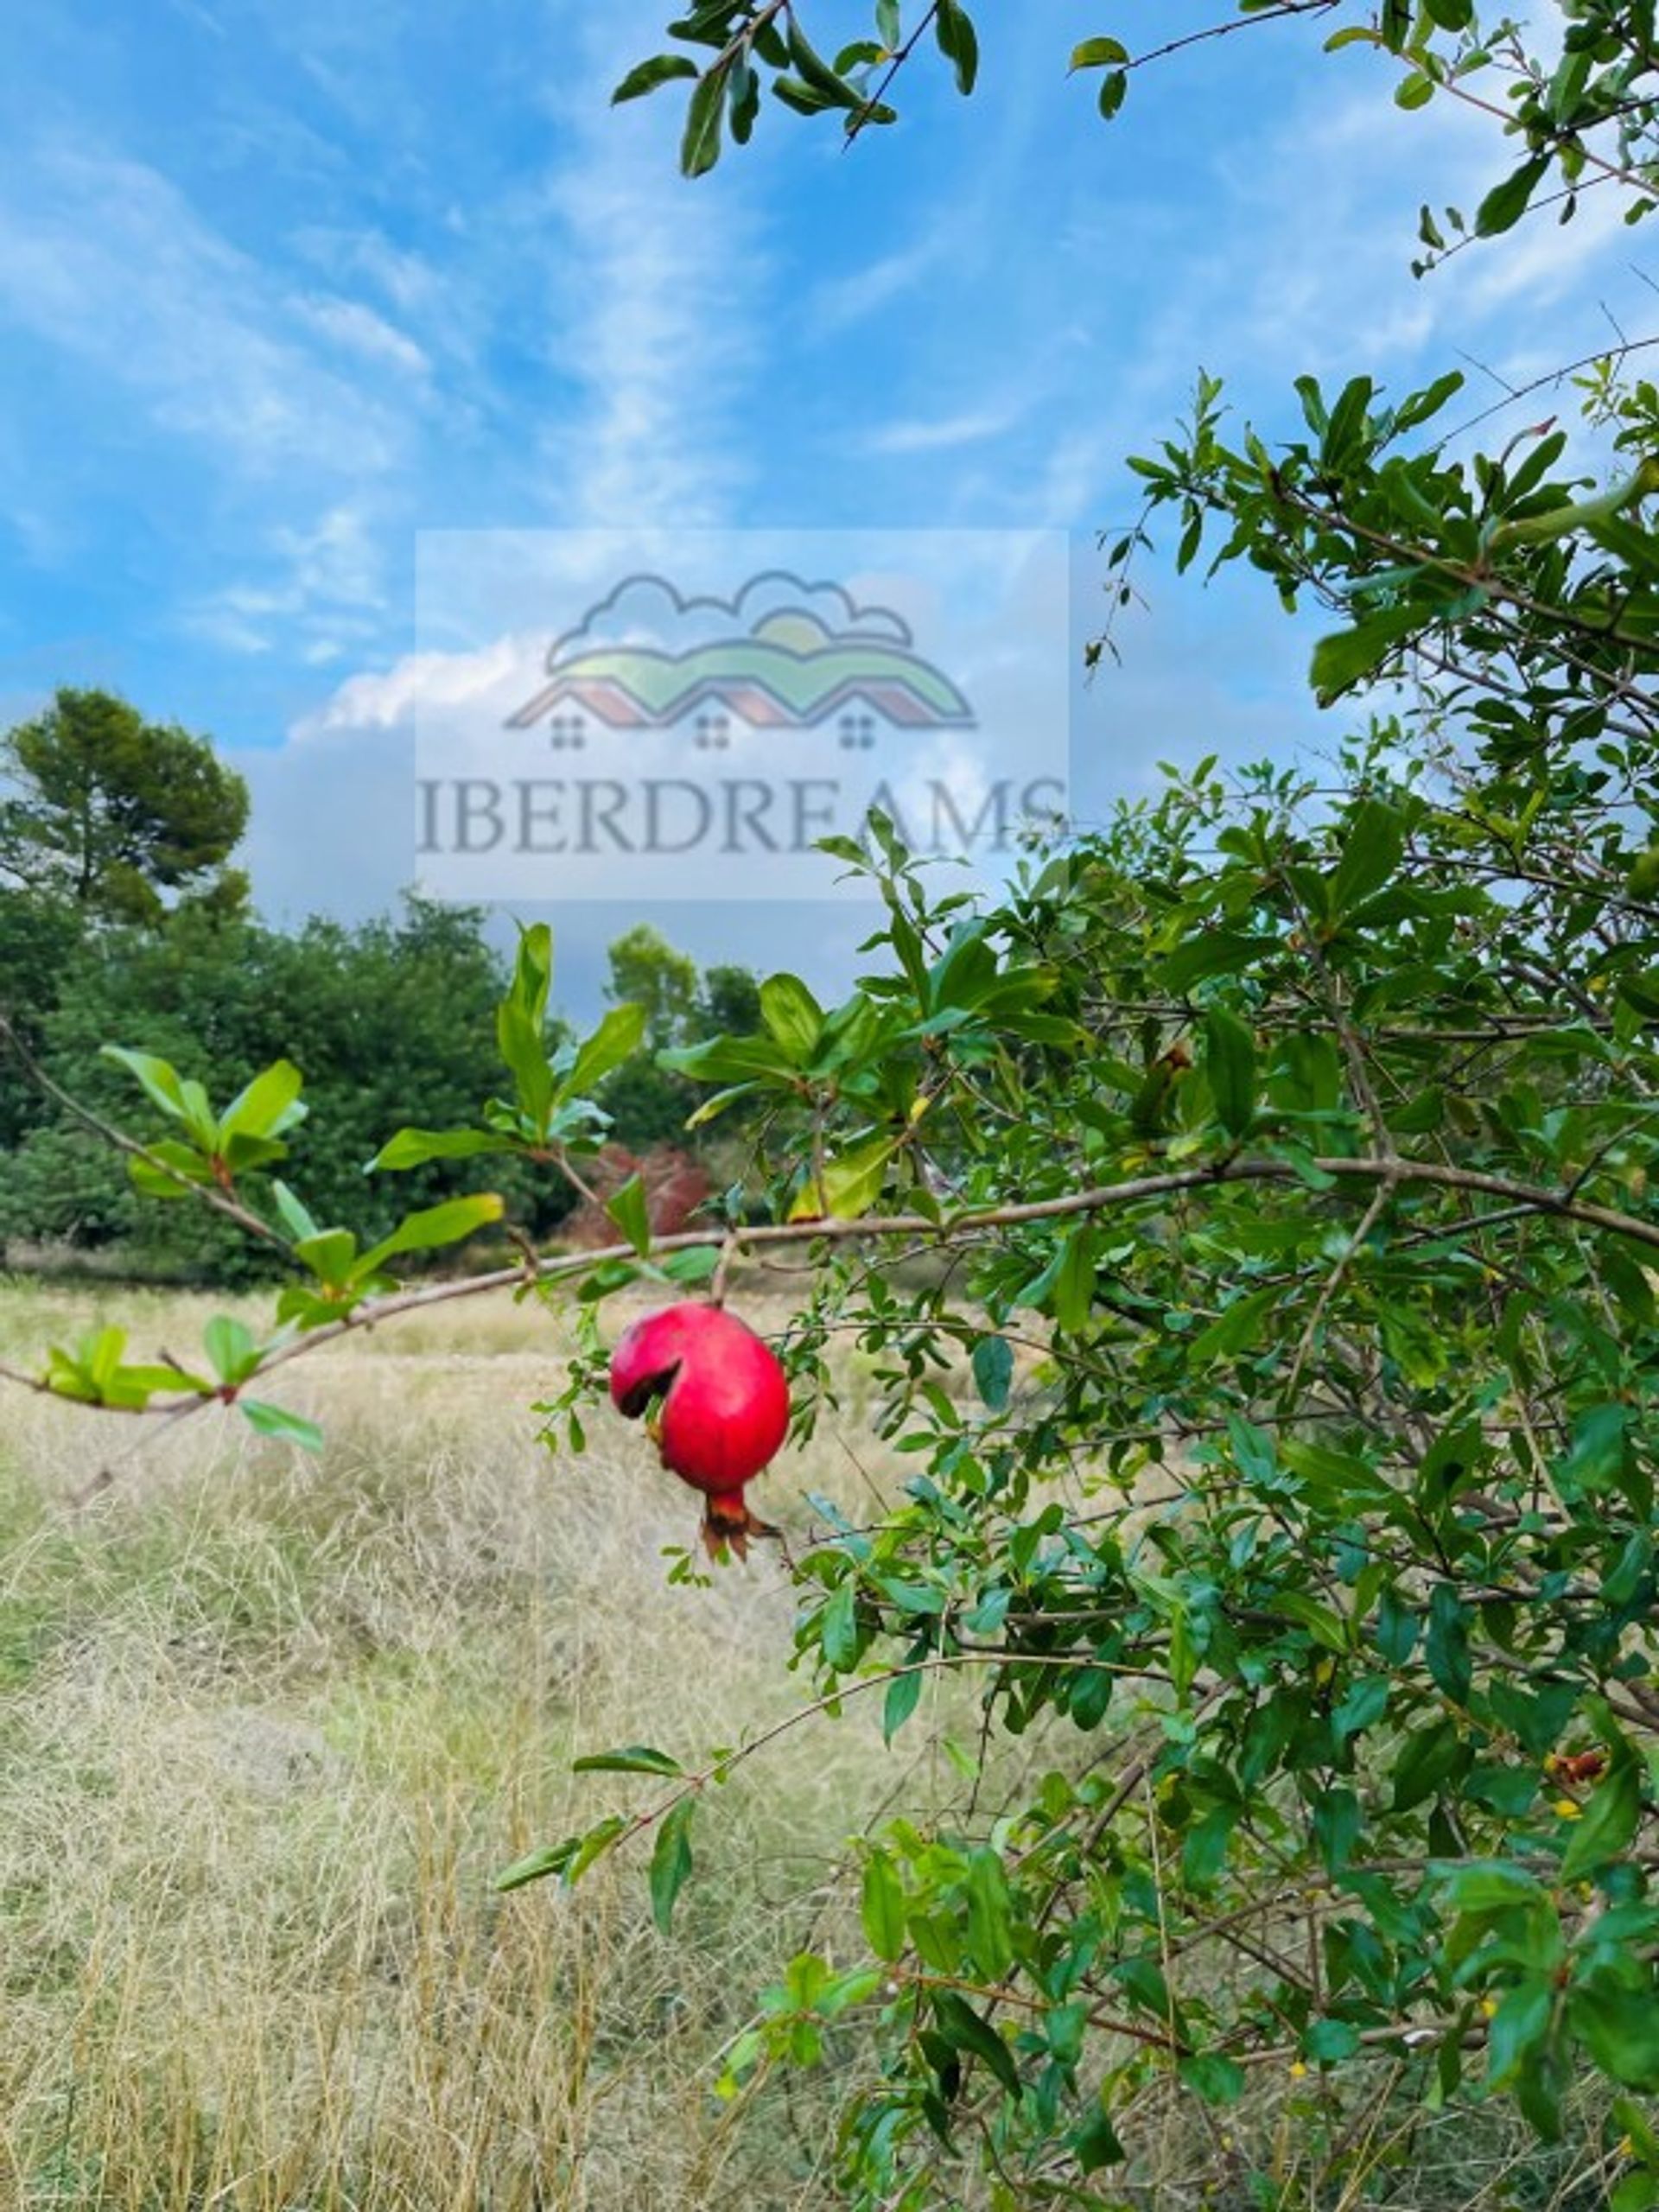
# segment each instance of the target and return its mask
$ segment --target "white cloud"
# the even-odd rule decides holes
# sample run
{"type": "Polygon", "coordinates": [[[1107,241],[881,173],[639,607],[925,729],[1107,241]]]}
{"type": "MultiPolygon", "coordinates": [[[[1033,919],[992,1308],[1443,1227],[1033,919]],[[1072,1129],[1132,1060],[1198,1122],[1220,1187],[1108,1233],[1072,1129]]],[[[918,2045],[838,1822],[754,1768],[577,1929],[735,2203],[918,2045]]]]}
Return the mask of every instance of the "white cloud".
{"type": "Polygon", "coordinates": [[[1014,427],[1028,410],[1021,404],[995,410],[966,410],[954,415],[896,422],[870,433],[864,442],[868,451],[892,455],[946,451],[995,439],[1014,427]]]}
{"type": "Polygon", "coordinates": [[[297,630],[305,657],[310,664],[337,659],[353,640],[361,645],[374,637],[389,602],[382,548],[368,514],[359,506],[341,503],[329,509],[308,529],[279,524],[268,534],[270,552],[258,581],[234,581],[185,610],[184,625],[194,634],[231,652],[250,655],[267,653],[290,630],[297,630]]]}
{"type": "Polygon", "coordinates": [[[11,149],[0,181],[0,327],[9,322],[85,363],[116,386],[135,391],[157,429],[209,449],[219,465],[264,478],[301,463],[373,472],[389,466],[397,440],[393,420],[361,385],[340,376],[296,340],[281,296],[259,267],[212,230],[167,178],[139,162],[61,144],[11,149]]]}
{"type": "Polygon", "coordinates": [[[940,259],[955,223],[948,232],[943,227],[912,248],[885,257],[845,276],[819,284],[808,313],[817,335],[834,336],[913,291],[940,259]]]}
{"type": "Polygon", "coordinates": [[[768,350],[757,314],[763,270],[753,162],[736,180],[721,172],[690,187],[675,174],[662,99],[612,111],[605,97],[636,55],[637,31],[607,17],[595,28],[583,19],[581,63],[554,106],[569,144],[541,199],[521,212],[521,224],[558,226],[564,251],[538,255],[551,360],[580,391],[575,405],[537,442],[561,523],[567,525],[701,524],[724,519],[748,470],[749,408],[768,350]]]}
{"type": "Polygon", "coordinates": [[[420,346],[363,302],[340,298],[315,297],[296,301],[296,312],[327,340],[369,361],[387,365],[410,376],[423,379],[430,373],[430,362],[420,346]]]}
{"type": "Polygon", "coordinates": [[[440,302],[445,288],[436,271],[423,256],[397,245],[378,229],[306,226],[292,234],[294,250],[340,282],[360,278],[404,315],[419,315],[440,302]]]}
{"type": "Polygon", "coordinates": [[[526,666],[538,668],[545,653],[545,639],[538,636],[529,640],[505,636],[471,652],[423,652],[401,657],[389,670],[359,674],[347,678],[319,708],[296,725],[291,741],[300,745],[314,744],[343,732],[397,732],[412,736],[416,704],[442,709],[463,705],[498,690],[526,666]]]}

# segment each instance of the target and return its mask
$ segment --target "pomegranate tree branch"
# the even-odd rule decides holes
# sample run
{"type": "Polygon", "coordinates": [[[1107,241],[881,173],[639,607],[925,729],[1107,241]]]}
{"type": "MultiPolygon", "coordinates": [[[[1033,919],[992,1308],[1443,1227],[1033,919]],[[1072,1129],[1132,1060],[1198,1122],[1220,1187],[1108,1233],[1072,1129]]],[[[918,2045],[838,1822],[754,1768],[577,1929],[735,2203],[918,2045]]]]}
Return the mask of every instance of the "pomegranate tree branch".
{"type": "Polygon", "coordinates": [[[175,1185],[181,1194],[188,1194],[250,1235],[289,1251],[289,1242],[279,1230],[215,1185],[198,1183],[81,1103],[48,1075],[22,1040],[10,1018],[0,1011],[0,1046],[10,1048],[32,1084],[87,1129],[124,1154],[143,1161],[152,1171],[175,1185]]]}
{"type": "MultiPolygon", "coordinates": [[[[1305,1177],[1306,1166],[1267,1154],[1225,1156],[1207,1166],[1147,1174],[1033,1201],[957,1211],[938,1219],[905,1214],[761,1224],[744,1229],[741,1241],[750,1249],[806,1243],[839,1243],[872,1238],[904,1237],[937,1245],[966,1239],[987,1230],[1117,1211],[1152,1198],[1243,1183],[1298,1182],[1305,1177]]],[[[1396,1188],[1413,1185],[1489,1196],[1522,1213],[1542,1213],[1596,1228],[1659,1252],[1659,1222],[1585,1198],[1573,1192],[1440,1162],[1392,1154],[1383,1158],[1319,1157],[1310,1163],[1315,1174],[1336,1181],[1396,1188]]],[[[397,1316],[525,1284],[528,1268],[522,1264],[473,1276],[449,1280],[370,1300],[340,1319],[274,1346],[260,1364],[266,1374],[320,1346],[397,1316]]],[[[537,1262],[536,1280],[553,1282],[639,1256],[629,1243],[549,1257],[537,1262]]],[[[719,1243],[718,1233],[688,1230],[654,1240],[652,1255],[719,1243]]],[[[181,1410],[184,1401],[168,1400],[130,1409],[158,1414],[181,1410]]],[[[20,1379],[0,1369],[0,1380],[20,1379]]]]}

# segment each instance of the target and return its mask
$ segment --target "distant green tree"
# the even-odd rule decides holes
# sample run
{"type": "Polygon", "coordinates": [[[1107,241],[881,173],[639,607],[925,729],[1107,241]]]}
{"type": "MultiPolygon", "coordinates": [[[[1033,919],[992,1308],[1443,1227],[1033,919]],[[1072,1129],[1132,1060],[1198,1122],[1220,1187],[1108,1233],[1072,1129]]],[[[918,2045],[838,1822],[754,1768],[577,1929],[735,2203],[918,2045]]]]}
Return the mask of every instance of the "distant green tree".
{"type": "Polygon", "coordinates": [[[248,894],[245,875],[223,865],[245,833],[249,798],[243,779],[218,760],[209,741],[172,724],[149,723],[126,701],[102,690],[61,688],[47,710],[0,738],[0,775],[15,788],[0,802],[0,878],[108,919],[154,924],[171,902],[186,901],[219,916],[241,911],[248,894]]]}
{"type": "Polygon", "coordinates": [[[694,960],[674,949],[651,925],[640,924],[626,932],[609,947],[607,995],[618,1003],[639,1005],[645,1012],[647,1047],[654,1051],[680,1041],[696,1006],[699,975],[694,960]]]}
{"type": "MultiPolygon", "coordinates": [[[[83,919],[77,909],[21,891],[0,890],[0,1014],[12,1025],[21,1045],[32,1054],[41,1047],[44,1021],[57,1001],[61,978],[82,933],[83,919]]],[[[24,1131],[43,1117],[44,1095],[28,1078],[17,1058],[0,1051],[0,1154],[18,1142],[24,1131]]]]}
{"type": "MultiPolygon", "coordinates": [[[[242,918],[217,922],[194,910],[172,916],[165,930],[105,929],[68,959],[57,1005],[37,1023],[44,1071],[82,1104],[121,1127],[134,1123],[131,1078],[99,1055],[109,1040],[162,1056],[228,1095],[276,1058],[289,1057],[302,1070],[315,1118],[293,1130],[281,1173],[323,1224],[346,1218],[380,1236],[410,1207],[433,1204],[467,1185],[467,1162],[435,1161],[395,1180],[363,1175],[387,1128],[434,1109],[445,1119],[466,1120],[500,1078],[490,1039],[503,973],[476,909],[452,909],[410,899],[401,916],[352,929],[321,919],[287,937],[242,918]]],[[[145,1206],[131,1187],[124,1161],[85,1123],[47,1102],[0,1175],[0,1236],[119,1249],[136,1271],[235,1282],[264,1271],[267,1258],[210,1212],[195,1205],[145,1206]]],[[[572,1190],[555,1170],[514,1160],[496,1179],[516,1220],[537,1236],[550,1230],[570,1208],[572,1190]]],[[[4,960],[3,906],[0,906],[0,962],[4,960]]],[[[8,1074],[3,1123],[15,1082],[8,1074]]]]}
{"type": "Polygon", "coordinates": [[[760,1020],[758,986],[753,973],[737,965],[716,964],[700,979],[694,960],[670,946],[656,930],[641,924],[610,947],[608,995],[620,1002],[639,1004],[646,1009],[645,1044],[609,1077],[600,1095],[617,1141],[632,1149],[688,1142],[687,1122],[706,1089],[658,1064],[656,1055],[663,1050],[689,1046],[723,1033],[752,1029],[760,1020]]]}
{"type": "Polygon", "coordinates": [[[726,1033],[747,1033],[760,1027],[761,1016],[758,979],[751,970],[734,964],[716,964],[705,971],[696,1020],[696,1040],[726,1033]]]}

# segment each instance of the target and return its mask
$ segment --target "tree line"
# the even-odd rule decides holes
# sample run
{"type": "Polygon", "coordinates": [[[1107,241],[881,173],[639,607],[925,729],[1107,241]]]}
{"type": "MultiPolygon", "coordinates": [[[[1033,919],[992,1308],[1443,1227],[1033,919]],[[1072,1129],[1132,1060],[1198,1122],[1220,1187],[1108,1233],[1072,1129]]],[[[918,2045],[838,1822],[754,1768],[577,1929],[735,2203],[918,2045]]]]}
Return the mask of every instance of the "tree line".
{"type": "MultiPolygon", "coordinates": [[[[0,1056],[0,1246],[10,1263],[88,1264],[136,1277],[234,1284],[260,1274],[265,1260],[205,1208],[144,1205],[118,1151],[96,1125],[131,1120],[131,1080],[101,1053],[114,1040],[167,1058],[185,1075],[237,1086],[284,1053],[302,1069],[312,1114],[290,1141],[291,1171],[327,1217],[350,1217],[384,1235],[409,1206],[434,1204],[466,1186],[466,1163],[435,1160],[390,1185],[362,1173],[386,1132],[421,1112],[464,1122],[499,1080],[493,1039],[506,963],[485,933],[486,912],[407,896],[398,912],[351,927],[318,916],[287,932],[260,921],[234,856],[250,818],[247,787],[201,735],[146,719],[132,704],[101,690],[67,689],[0,744],[0,1009],[10,1045],[0,1056]]],[[[609,948],[607,995],[648,1009],[644,1045],[607,1079],[602,1099],[613,1141],[632,1151],[688,1141],[683,1127],[699,1087],[656,1065],[655,1053],[753,1023],[756,982],[741,967],[699,968],[642,924],[609,948]]],[[[519,1162],[503,1181],[511,1218],[536,1239],[556,1232],[578,1195],[557,1167],[519,1162]]]]}

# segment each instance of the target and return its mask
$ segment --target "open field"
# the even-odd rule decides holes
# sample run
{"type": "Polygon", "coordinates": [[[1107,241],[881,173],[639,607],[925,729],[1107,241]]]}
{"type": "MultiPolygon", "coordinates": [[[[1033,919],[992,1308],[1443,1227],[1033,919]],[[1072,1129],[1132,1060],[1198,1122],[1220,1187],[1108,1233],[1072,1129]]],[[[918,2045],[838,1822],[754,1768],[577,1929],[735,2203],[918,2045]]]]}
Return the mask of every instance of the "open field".
{"type": "MultiPolygon", "coordinates": [[[[520,1853],[652,1796],[648,1781],[569,1773],[577,1753],[642,1740],[689,1761],[784,1717],[810,1694],[788,1669],[793,1600],[772,1547],[702,1588],[670,1583],[662,1552],[695,1541],[696,1501],[658,1470],[641,1433],[596,1411],[583,1459],[550,1457],[529,1407],[563,1379],[561,1323],[541,1308],[493,1298],[416,1316],[284,1370],[280,1397],[327,1427],[320,1463],[212,1408],[171,1433],[12,1392],[0,1402],[0,2212],[828,2212],[836,2107],[868,2059],[848,2043],[822,2071],[721,2101],[721,2055],[794,1950],[862,1955],[837,1870],[890,1800],[944,1807],[964,1789],[944,1743],[975,1733],[970,1686],[937,1681],[892,1753],[881,1746],[875,1697],[786,1733],[709,1797],[671,1939],[652,1925],[639,1847],[601,1864],[569,1896],[545,1884],[503,1898],[490,1878],[520,1853]]],[[[1598,2204],[1594,2116],[1577,2147],[1545,2154],[1497,2114],[1382,2126],[1385,2200],[1400,2212],[1598,2204]]],[[[1280,2083],[1262,2079],[1230,2123],[1256,2178],[1217,2175],[1216,2143],[1173,2114],[1141,2130],[1135,2173],[1107,2203],[1147,2208],[1338,2203],[1296,2193],[1300,2133],[1280,2083]]],[[[0,1284],[0,1358],[28,1364],[48,1340],[118,1314],[138,1351],[190,1348],[224,1300],[0,1284]]],[[[864,1425],[859,1363],[847,1359],[842,1427],[785,1456],[762,1485],[761,1509],[804,1532],[809,1489],[866,1511],[898,1475],[864,1425]]],[[[1078,1755],[1071,1728],[998,1754],[1040,1765],[1078,1755]]],[[[784,1317],[745,1297],[763,1326],[784,1317]]]]}
{"type": "MultiPolygon", "coordinates": [[[[694,1757],[791,1709],[803,1687],[786,1673],[792,1602],[770,1548],[706,1589],[668,1585],[661,1549],[693,1541],[696,1501],[658,1471],[639,1433],[601,1417],[582,1460],[550,1458],[528,1407],[560,1377],[556,1323],[499,1300],[406,1323],[289,1370],[282,1395],[327,1426],[320,1464],[213,1410],[132,1452],[143,1425],[10,1395],[0,1453],[0,1922],[8,2030],[0,2048],[0,2205],[285,2212],[429,2208],[812,2206],[823,2203],[834,2089],[764,2096],[739,2120],[711,2094],[721,2050],[792,1949],[824,1942],[824,1882],[863,1815],[915,1764],[919,1730],[889,1758],[869,1713],[797,1731],[717,1793],[698,1843],[709,1878],[687,1888],[671,1941],[652,1925],[638,1852],[597,1869],[570,1897],[547,1885],[497,1897],[489,1878],[518,1854],[649,1793],[639,1780],[569,1775],[574,1753],[637,1740],[694,1757]],[[69,1507],[103,1455],[114,1480],[90,1505],[69,1507]]],[[[20,1357],[118,1304],[139,1346],[192,1345],[210,1302],[108,1292],[38,1294],[20,1286],[0,1294],[0,1347],[20,1357]]],[[[850,1463],[827,1440],[769,1492],[780,1510],[807,1484],[849,1493],[850,1463]]]]}

